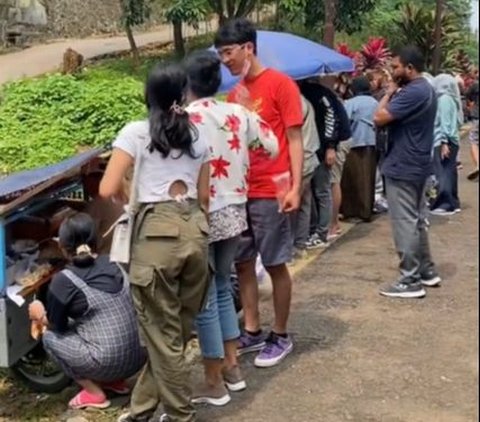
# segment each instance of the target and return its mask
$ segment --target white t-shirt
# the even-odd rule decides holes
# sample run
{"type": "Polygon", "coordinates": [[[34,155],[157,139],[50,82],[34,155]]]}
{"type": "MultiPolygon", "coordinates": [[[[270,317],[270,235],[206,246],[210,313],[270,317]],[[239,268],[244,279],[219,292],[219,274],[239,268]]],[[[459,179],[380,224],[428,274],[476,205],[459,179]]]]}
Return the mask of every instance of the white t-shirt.
{"type": "Polygon", "coordinates": [[[141,159],[138,177],[137,196],[139,203],[155,203],[169,201],[173,199],[169,194],[170,186],[178,180],[186,184],[188,190],[186,196],[192,199],[197,199],[197,184],[201,165],[210,161],[210,156],[208,147],[203,139],[194,139],[193,148],[195,159],[184,153],[180,155],[180,150],[172,150],[169,155],[165,158],[157,151],[150,152],[148,148],[151,141],[149,133],[149,124],[147,120],[129,123],[121,130],[113,144],[114,148],[120,149],[136,159],[137,154],[141,154],[141,159]]]}

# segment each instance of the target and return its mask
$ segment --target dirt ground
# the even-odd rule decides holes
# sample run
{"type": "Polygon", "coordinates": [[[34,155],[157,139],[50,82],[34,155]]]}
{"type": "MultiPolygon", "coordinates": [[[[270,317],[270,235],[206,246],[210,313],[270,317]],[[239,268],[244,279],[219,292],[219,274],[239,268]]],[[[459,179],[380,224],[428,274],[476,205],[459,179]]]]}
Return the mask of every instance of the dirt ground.
{"type": "MultiPolygon", "coordinates": [[[[384,216],[369,224],[358,224],[324,253],[296,273],[291,325],[296,345],[294,353],[277,369],[254,369],[252,355],[241,361],[248,380],[248,390],[234,395],[231,404],[221,409],[199,408],[199,416],[202,421],[223,422],[274,422],[475,422],[478,418],[478,184],[466,181],[465,176],[471,168],[465,144],[463,158],[465,169],[460,172],[460,188],[463,212],[452,217],[432,218],[430,234],[433,254],[444,281],[442,287],[429,290],[426,298],[419,300],[397,300],[382,298],[378,293],[379,284],[395,280],[397,261],[393,246],[388,218],[384,216]]],[[[71,389],[58,396],[37,396],[26,392],[10,381],[4,380],[0,385],[0,422],[55,421],[66,420],[65,404],[71,389]]],[[[100,413],[84,412],[82,422],[114,421],[119,408],[100,413]]],[[[265,304],[262,311],[267,324],[271,316],[271,308],[265,304]]]]}

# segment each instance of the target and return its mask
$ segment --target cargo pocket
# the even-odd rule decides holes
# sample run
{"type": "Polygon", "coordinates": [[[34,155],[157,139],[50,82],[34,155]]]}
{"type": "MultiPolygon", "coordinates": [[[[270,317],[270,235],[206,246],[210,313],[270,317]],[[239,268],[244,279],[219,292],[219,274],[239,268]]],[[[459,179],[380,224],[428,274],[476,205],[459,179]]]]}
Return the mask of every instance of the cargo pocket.
{"type": "Polygon", "coordinates": [[[202,215],[195,218],[195,222],[196,222],[198,228],[203,235],[208,237],[209,233],[209,225],[206,218],[202,212],[202,215]]]}
{"type": "Polygon", "coordinates": [[[180,234],[180,230],[178,226],[172,224],[153,221],[148,221],[145,225],[143,232],[143,236],[147,239],[158,238],[178,238],[180,234]]]}
{"type": "Polygon", "coordinates": [[[156,274],[153,267],[132,263],[130,270],[130,281],[131,285],[130,289],[133,302],[139,325],[141,329],[141,338],[143,335],[143,331],[144,327],[155,323],[156,319],[155,315],[156,303],[155,299],[156,281],[156,274]]]}
{"type": "Polygon", "coordinates": [[[154,270],[153,266],[143,264],[132,261],[130,267],[129,275],[130,283],[135,286],[143,287],[147,287],[149,284],[153,283],[155,277],[154,270]]]}

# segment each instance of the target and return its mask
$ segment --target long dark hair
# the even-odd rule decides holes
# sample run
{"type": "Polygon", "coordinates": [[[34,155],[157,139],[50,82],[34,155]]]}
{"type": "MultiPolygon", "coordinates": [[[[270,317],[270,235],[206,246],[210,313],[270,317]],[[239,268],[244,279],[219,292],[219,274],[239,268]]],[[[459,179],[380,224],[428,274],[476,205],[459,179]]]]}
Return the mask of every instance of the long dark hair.
{"type": "Polygon", "coordinates": [[[96,248],[97,236],[95,223],[91,216],[85,213],[78,213],[71,217],[66,218],[62,223],[59,229],[59,241],[60,245],[70,256],[74,265],[78,267],[87,267],[93,265],[95,261],[94,252],[96,248]]]}
{"type": "Polygon", "coordinates": [[[172,149],[181,150],[178,158],[184,154],[196,159],[193,148],[195,130],[190,123],[188,113],[182,108],[185,101],[187,82],[186,72],[178,65],[171,65],[165,66],[157,65],[150,73],[146,81],[145,99],[149,114],[149,121],[151,142],[149,146],[149,152],[158,151],[164,158],[169,155],[172,149]]]}

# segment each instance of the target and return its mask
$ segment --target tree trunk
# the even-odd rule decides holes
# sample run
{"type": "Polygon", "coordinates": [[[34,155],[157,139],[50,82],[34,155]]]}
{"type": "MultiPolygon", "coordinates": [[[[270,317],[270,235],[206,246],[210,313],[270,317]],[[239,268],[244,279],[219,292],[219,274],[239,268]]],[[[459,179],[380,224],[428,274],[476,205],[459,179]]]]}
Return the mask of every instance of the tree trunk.
{"type": "Polygon", "coordinates": [[[125,24],[125,28],[131,51],[133,59],[134,67],[138,67],[140,63],[140,60],[138,48],[135,41],[131,27],[129,24],[125,24]]]}
{"type": "Polygon", "coordinates": [[[323,42],[327,47],[334,48],[335,32],[336,8],[336,0],[325,0],[325,16],[324,37],[323,42]]]}
{"type": "Polygon", "coordinates": [[[177,22],[173,22],[174,38],[174,46],[176,55],[180,57],[184,57],[185,55],[185,44],[183,34],[182,22],[180,21],[175,21],[177,22]]]}
{"type": "Polygon", "coordinates": [[[280,15],[281,13],[280,0],[275,0],[275,20],[274,27],[277,31],[280,27],[280,21],[281,17],[280,15]]]}
{"type": "Polygon", "coordinates": [[[227,21],[227,20],[226,16],[222,13],[221,13],[219,14],[218,15],[218,24],[219,28],[223,26],[227,21]]]}
{"type": "Polygon", "coordinates": [[[436,0],[435,30],[435,36],[434,34],[435,44],[435,48],[433,54],[433,61],[432,65],[433,74],[436,75],[440,72],[441,58],[441,53],[442,23],[442,17],[444,8],[443,1],[445,0],[436,0]]]}

